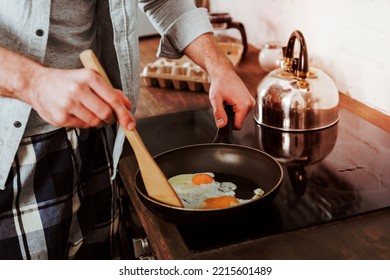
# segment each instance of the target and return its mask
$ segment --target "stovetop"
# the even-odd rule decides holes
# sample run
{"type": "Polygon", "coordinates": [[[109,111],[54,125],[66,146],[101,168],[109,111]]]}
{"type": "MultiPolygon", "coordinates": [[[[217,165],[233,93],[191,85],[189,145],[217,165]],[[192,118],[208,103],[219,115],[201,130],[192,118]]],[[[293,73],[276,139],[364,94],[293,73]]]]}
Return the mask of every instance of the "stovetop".
{"type": "MultiPolygon", "coordinates": [[[[260,126],[253,120],[252,113],[248,114],[242,129],[233,133],[233,143],[262,150],[273,156],[282,164],[284,176],[280,191],[270,206],[258,213],[252,213],[233,224],[228,223],[200,226],[181,225],[177,227],[190,251],[202,251],[244,241],[324,223],[390,207],[390,165],[388,161],[390,157],[390,134],[384,131],[345,109],[340,108],[340,121],[334,126],[318,131],[298,133],[284,133],[260,126]]],[[[216,134],[216,129],[211,109],[199,109],[137,120],[137,129],[148,150],[153,155],[181,146],[212,142],[216,134]]]]}

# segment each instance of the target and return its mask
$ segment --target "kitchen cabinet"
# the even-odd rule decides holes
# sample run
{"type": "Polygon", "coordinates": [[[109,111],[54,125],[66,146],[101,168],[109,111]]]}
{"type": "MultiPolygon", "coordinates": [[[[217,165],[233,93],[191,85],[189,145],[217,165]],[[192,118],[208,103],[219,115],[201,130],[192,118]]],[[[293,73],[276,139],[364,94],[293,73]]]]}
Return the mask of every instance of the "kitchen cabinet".
{"type": "MultiPolygon", "coordinates": [[[[138,198],[134,186],[134,175],[138,169],[134,155],[130,152],[129,143],[125,143],[124,153],[119,165],[119,171],[132,203],[158,259],[390,259],[390,207],[345,219],[336,220],[318,225],[272,235],[208,250],[196,252],[189,249],[176,226],[165,221],[149,211],[138,198]]],[[[141,93],[136,118],[140,119],[152,116],[193,109],[210,107],[207,94],[199,92],[180,91],[155,87],[141,86],[141,93]]],[[[258,50],[250,46],[246,59],[237,68],[237,72],[245,82],[251,92],[255,93],[258,83],[266,73],[259,67],[257,58],[258,50]]],[[[340,99],[340,105],[343,109],[354,112],[384,130],[390,133],[390,117],[369,108],[341,94],[340,99]]],[[[141,41],[141,66],[156,59],[155,54],[158,42],[158,38],[149,38],[141,41]]]]}

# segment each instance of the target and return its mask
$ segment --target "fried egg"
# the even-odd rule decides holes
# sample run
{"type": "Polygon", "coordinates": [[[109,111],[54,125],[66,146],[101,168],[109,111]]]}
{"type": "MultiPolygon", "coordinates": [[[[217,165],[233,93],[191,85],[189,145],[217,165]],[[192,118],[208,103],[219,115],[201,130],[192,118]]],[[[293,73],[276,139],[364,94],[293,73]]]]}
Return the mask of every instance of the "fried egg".
{"type": "MultiPolygon", "coordinates": [[[[203,172],[205,173],[183,174],[177,175],[170,178],[168,180],[176,192],[183,204],[184,208],[195,209],[209,209],[226,208],[250,201],[252,199],[239,199],[235,197],[237,186],[231,182],[219,182],[215,181],[215,175],[210,172],[203,172]]],[[[264,193],[259,187],[254,192],[253,199],[260,196],[264,193]]]]}

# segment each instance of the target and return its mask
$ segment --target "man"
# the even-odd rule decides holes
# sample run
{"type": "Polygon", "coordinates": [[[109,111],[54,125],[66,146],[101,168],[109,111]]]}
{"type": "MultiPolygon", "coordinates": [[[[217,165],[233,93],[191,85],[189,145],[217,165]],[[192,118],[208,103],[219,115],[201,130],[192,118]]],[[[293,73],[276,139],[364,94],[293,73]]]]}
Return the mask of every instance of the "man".
{"type": "MultiPolygon", "coordinates": [[[[114,179],[125,136],[121,130],[116,131],[116,122],[128,129],[135,129],[134,117],[139,87],[139,56],[136,14],[138,1],[100,0],[76,0],[72,1],[54,0],[31,1],[27,0],[0,0],[0,222],[0,259],[119,258],[118,235],[120,224],[120,193],[114,179]],[[85,49],[92,49],[97,54],[116,90],[111,89],[96,72],[82,68],[78,54],[85,49]]],[[[254,105],[254,100],[226,58],[218,49],[215,44],[206,10],[196,8],[191,0],[143,0],[139,4],[162,35],[158,55],[173,58],[180,58],[184,53],[209,72],[211,79],[210,98],[218,128],[224,126],[228,120],[223,109],[224,102],[233,106],[235,113],[235,128],[240,128],[247,113],[254,105]]]]}

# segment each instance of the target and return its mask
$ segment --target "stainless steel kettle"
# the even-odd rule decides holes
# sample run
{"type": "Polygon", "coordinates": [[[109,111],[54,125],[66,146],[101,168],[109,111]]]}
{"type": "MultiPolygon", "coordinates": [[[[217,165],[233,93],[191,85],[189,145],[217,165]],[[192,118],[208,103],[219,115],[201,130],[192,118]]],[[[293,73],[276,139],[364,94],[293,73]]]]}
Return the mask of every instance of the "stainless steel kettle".
{"type": "Polygon", "coordinates": [[[298,29],[291,34],[288,42],[282,62],[283,67],[274,70],[267,75],[260,83],[257,90],[257,105],[254,111],[254,118],[256,122],[262,125],[285,131],[303,131],[320,129],[334,125],[339,119],[339,110],[338,105],[339,101],[338,90],[333,80],[324,72],[309,66],[308,52],[303,34],[298,29]],[[297,39],[299,42],[300,47],[299,58],[294,57],[294,47],[297,39]]]}

